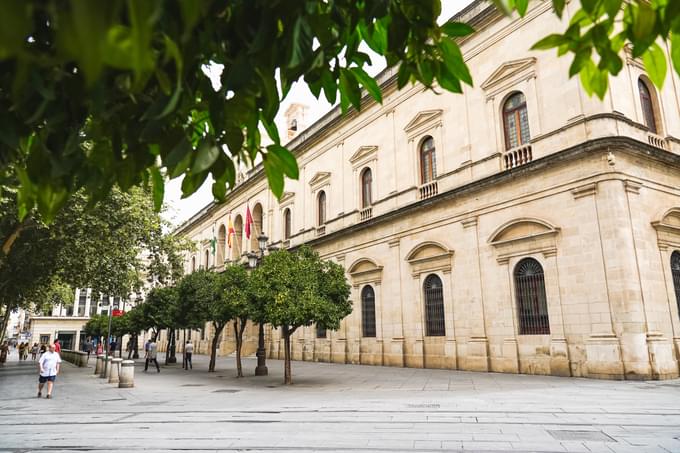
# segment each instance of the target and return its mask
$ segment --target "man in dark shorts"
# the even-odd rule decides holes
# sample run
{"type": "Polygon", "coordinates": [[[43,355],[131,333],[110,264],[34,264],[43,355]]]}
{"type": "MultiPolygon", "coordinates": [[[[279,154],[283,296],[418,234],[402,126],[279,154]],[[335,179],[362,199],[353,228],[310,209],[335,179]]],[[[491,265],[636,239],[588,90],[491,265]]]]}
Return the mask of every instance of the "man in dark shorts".
{"type": "Polygon", "coordinates": [[[42,390],[46,382],[47,384],[47,393],[46,398],[51,398],[53,387],[57,374],[59,373],[61,360],[60,355],[55,350],[55,344],[50,344],[47,352],[46,352],[40,357],[38,365],[40,374],[39,376],[38,397],[42,397],[42,390]]]}

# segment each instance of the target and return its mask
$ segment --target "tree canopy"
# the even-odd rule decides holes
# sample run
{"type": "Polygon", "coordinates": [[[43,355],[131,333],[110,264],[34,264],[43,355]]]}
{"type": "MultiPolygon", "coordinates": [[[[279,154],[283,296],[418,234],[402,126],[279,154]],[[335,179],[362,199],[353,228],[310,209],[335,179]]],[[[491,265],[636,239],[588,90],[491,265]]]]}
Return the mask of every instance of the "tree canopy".
{"type": "MultiPolygon", "coordinates": [[[[468,24],[453,22],[438,24],[441,0],[281,1],[260,0],[220,2],[213,0],[110,0],[105,2],[49,0],[0,0],[0,165],[16,174],[21,219],[35,206],[49,222],[72,194],[82,190],[90,199],[101,200],[115,185],[125,191],[136,185],[152,186],[156,210],[161,208],[165,179],[183,176],[182,190],[185,197],[195,192],[210,175],[214,198],[221,201],[235,184],[238,165],[252,166],[261,157],[271,190],[277,197],[283,193],[284,177],[298,178],[296,158],[283,146],[273,119],[294,82],[302,80],[318,98],[323,94],[330,103],[360,109],[364,93],[381,103],[382,90],[366,70],[372,61],[362,46],[367,46],[389,66],[397,67],[399,88],[411,82],[456,92],[473,83],[457,41],[475,32],[468,24]],[[219,75],[219,86],[213,86],[207,70],[219,75]],[[271,144],[264,146],[263,131],[271,144]]],[[[622,48],[629,43],[634,56],[642,58],[652,81],[660,87],[667,73],[667,58],[660,43],[670,42],[670,61],[680,74],[680,2],[668,0],[583,0],[574,9],[566,31],[540,39],[534,49],[558,48],[559,54],[573,53],[570,77],[578,74],[587,92],[604,97],[609,77],[622,70],[622,48]]],[[[526,14],[530,0],[493,0],[501,12],[526,14]]],[[[565,12],[566,0],[552,0],[553,11],[561,18],[565,12]]]]}

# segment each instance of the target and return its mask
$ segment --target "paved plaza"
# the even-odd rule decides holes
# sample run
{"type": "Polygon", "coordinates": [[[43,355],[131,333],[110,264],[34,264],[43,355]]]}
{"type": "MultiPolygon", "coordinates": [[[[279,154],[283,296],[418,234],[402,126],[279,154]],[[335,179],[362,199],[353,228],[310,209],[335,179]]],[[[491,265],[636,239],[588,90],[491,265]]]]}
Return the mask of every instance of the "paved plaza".
{"type": "Polygon", "coordinates": [[[135,389],[119,389],[92,375],[93,369],[64,364],[52,400],[36,398],[37,377],[33,362],[17,363],[15,352],[0,370],[0,452],[74,451],[214,451],[375,452],[396,451],[421,452],[457,451],[592,452],[680,452],[680,381],[620,382],[556,377],[293,362],[294,386],[282,386],[282,362],[269,360],[269,377],[253,377],[255,361],[249,357],[243,361],[248,376],[237,380],[232,357],[219,358],[216,373],[207,373],[207,357],[196,355],[194,371],[183,371],[180,364],[143,374],[143,363],[136,365],[135,389]]]}

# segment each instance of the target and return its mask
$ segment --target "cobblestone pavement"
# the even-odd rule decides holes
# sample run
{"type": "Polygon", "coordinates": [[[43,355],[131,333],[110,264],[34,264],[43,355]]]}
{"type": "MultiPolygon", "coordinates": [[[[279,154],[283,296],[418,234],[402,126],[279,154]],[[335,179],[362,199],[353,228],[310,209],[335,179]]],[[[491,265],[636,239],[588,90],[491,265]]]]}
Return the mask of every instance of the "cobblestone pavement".
{"type": "Polygon", "coordinates": [[[162,366],[161,373],[143,373],[143,363],[137,363],[134,389],[119,389],[94,376],[92,368],[76,368],[66,363],[59,377],[52,400],[36,398],[37,373],[32,362],[17,362],[15,354],[0,370],[0,452],[75,451],[213,451],[374,452],[383,451],[434,452],[444,451],[603,452],[609,453],[680,452],[680,381],[618,382],[569,378],[293,362],[294,386],[282,386],[282,362],[269,360],[269,377],[253,377],[254,359],[244,359],[246,378],[236,379],[233,357],[218,358],[216,373],[207,373],[207,357],[196,356],[193,371],[183,371],[180,365],[162,366]]]}

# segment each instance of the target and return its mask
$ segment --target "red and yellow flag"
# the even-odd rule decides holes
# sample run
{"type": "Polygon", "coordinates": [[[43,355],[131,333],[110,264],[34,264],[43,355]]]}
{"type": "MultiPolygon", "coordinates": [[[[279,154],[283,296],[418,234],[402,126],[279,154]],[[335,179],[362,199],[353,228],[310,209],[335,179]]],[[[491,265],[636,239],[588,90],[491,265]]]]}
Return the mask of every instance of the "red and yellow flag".
{"type": "Polygon", "coordinates": [[[227,237],[228,247],[232,249],[232,237],[234,236],[235,232],[232,221],[231,216],[231,214],[229,214],[228,222],[227,237]]]}

